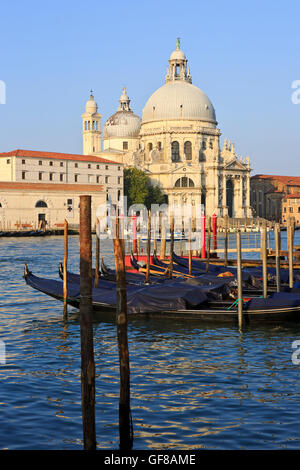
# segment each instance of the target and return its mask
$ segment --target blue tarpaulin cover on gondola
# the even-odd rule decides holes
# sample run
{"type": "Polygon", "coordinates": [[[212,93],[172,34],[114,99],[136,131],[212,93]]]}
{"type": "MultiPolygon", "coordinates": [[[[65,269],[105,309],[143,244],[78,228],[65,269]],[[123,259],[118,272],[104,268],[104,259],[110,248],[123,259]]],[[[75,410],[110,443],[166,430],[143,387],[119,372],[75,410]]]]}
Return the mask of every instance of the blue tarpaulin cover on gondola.
{"type": "MultiPolygon", "coordinates": [[[[173,281],[166,281],[165,285],[135,286],[130,284],[127,288],[127,297],[128,313],[141,313],[151,311],[173,310],[184,309],[191,307],[196,307],[200,305],[208,299],[207,291],[213,296],[213,286],[207,286],[207,288],[203,288],[183,282],[173,281]]],[[[25,278],[28,285],[40,291],[59,299],[63,299],[63,282],[50,279],[46,279],[35,276],[30,272],[25,278]]],[[[110,288],[99,287],[93,288],[92,297],[93,302],[97,302],[111,306],[116,306],[116,285],[110,288]]],[[[79,283],[68,283],[68,298],[72,298],[79,301],[80,298],[79,283]]]]}
{"type": "Polygon", "coordinates": [[[245,310],[253,310],[279,308],[283,309],[298,306],[300,305],[300,292],[293,293],[295,292],[281,292],[279,293],[273,293],[266,298],[261,297],[252,299],[245,303],[243,306],[245,310]]]}

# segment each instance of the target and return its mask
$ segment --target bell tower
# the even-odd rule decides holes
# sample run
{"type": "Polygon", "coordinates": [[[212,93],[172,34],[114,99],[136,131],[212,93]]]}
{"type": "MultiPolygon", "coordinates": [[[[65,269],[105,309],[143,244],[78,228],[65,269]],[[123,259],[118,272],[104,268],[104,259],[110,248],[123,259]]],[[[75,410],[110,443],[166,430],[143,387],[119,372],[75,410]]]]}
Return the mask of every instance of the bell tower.
{"type": "Polygon", "coordinates": [[[91,90],[89,99],[86,104],[86,109],[84,114],[82,114],[83,144],[83,155],[89,155],[96,154],[101,152],[101,116],[98,112],[98,107],[93,95],[93,91],[91,90]]]}

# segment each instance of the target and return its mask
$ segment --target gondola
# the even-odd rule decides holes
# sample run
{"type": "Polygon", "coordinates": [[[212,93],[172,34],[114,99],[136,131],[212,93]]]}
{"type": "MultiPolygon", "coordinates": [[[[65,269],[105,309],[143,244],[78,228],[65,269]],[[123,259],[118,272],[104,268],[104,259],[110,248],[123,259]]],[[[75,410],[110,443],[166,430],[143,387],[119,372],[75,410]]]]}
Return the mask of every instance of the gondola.
{"type": "MultiPolygon", "coordinates": [[[[237,273],[235,268],[228,269],[224,267],[216,265],[210,267],[213,269],[200,269],[200,267],[205,267],[205,263],[201,262],[196,270],[192,271],[192,277],[199,279],[208,280],[215,283],[219,277],[226,279],[233,289],[237,287],[237,273]]],[[[243,294],[250,297],[261,296],[263,287],[262,282],[262,273],[260,269],[256,268],[243,268],[242,272],[243,294]]],[[[174,252],[174,261],[173,266],[175,271],[180,272],[184,275],[188,274],[190,270],[186,266],[186,259],[178,256],[174,252]],[[181,264],[177,264],[177,262],[181,262],[181,264]]],[[[158,259],[155,252],[153,254],[153,264],[162,268],[163,269],[167,269],[169,265],[168,262],[158,259]]],[[[274,279],[273,280],[273,285],[271,277],[269,274],[269,283],[267,289],[269,294],[277,291],[274,279]]],[[[292,289],[286,284],[282,284],[281,289],[282,292],[298,292],[298,288],[296,287],[292,289]]],[[[285,275],[283,275],[283,279],[285,279],[285,275]]]]}
{"type": "MultiPolygon", "coordinates": [[[[210,300],[207,291],[196,286],[191,286],[188,281],[170,281],[167,290],[165,285],[143,286],[128,286],[127,295],[127,307],[128,317],[157,316],[184,319],[196,319],[202,322],[238,324],[237,311],[237,302],[221,302],[210,300]]],[[[283,322],[300,322],[300,293],[275,293],[265,298],[254,298],[243,302],[243,317],[245,324],[279,324],[283,322]]],[[[24,276],[27,285],[58,300],[63,300],[63,282],[34,276],[25,265],[24,276]]],[[[116,289],[93,288],[92,301],[94,311],[112,315],[116,312],[116,289]]],[[[68,287],[68,294],[67,303],[77,308],[80,304],[79,284],[69,282],[68,287]]]]}
{"type": "MultiPolygon", "coordinates": [[[[163,266],[154,264],[150,264],[149,268],[150,274],[150,275],[157,276],[165,278],[169,278],[169,265],[165,264],[163,266]]],[[[141,273],[146,273],[147,269],[147,266],[145,262],[141,263],[137,261],[132,252],[131,255],[130,259],[132,267],[137,271],[141,273]]],[[[172,277],[177,278],[191,278],[194,276],[187,274],[189,273],[184,273],[182,269],[179,270],[173,269],[172,273],[172,277]]]]}
{"type": "MultiPolygon", "coordinates": [[[[256,267],[243,267],[242,272],[242,279],[248,283],[255,287],[262,287],[262,266],[256,267]]],[[[236,267],[214,265],[213,262],[209,264],[209,272],[213,272],[218,275],[227,271],[231,273],[236,276],[236,267]]],[[[276,269],[272,267],[267,267],[268,281],[269,285],[268,288],[271,289],[272,283],[275,288],[276,284],[276,269]]],[[[288,287],[289,275],[289,270],[287,269],[281,268],[280,273],[281,282],[283,287],[288,287]]],[[[192,259],[192,267],[193,271],[199,271],[203,272],[206,267],[206,263],[202,261],[192,259]]],[[[176,263],[188,269],[188,259],[184,258],[173,253],[173,258],[176,263]]],[[[294,278],[294,282],[300,281],[300,270],[294,270],[293,274],[294,278]]]]}
{"type": "MultiPolygon", "coordinates": [[[[101,269],[99,273],[99,279],[101,282],[103,281],[116,283],[116,274],[115,270],[108,268],[105,264],[102,257],[101,262],[101,269]]],[[[138,285],[144,285],[146,280],[145,276],[141,273],[131,273],[126,270],[126,280],[127,284],[138,285]]],[[[67,276],[68,274],[68,281],[73,282],[80,282],[80,274],[72,273],[68,271],[67,276]]],[[[59,266],[59,276],[62,280],[64,276],[63,271],[63,265],[60,261],[59,266]]],[[[156,277],[156,278],[151,277],[150,282],[155,283],[161,282],[161,279],[156,277]]],[[[93,284],[95,277],[95,271],[93,268],[92,272],[93,284]]]]}

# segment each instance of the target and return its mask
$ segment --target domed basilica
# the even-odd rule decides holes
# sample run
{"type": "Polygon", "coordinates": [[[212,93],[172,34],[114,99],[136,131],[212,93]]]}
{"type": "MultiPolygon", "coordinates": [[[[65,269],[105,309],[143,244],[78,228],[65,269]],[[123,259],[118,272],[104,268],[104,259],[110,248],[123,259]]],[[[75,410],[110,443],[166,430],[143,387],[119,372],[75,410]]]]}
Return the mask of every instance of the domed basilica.
{"type": "Polygon", "coordinates": [[[252,213],[250,206],[250,161],[237,155],[233,144],[225,138],[222,150],[220,146],[220,131],[217,126],[215,109],[206,94],[193,84],[186,57],[182,50],[178,38],[175,51],[170,56],[164,85],[154,92],[145,104],[141,118],[132,111],[125,86],[119,101],[119,108],[106,122],[103,128],[103,149],[101,152],[101,117],[92,92],[86,106],[86,112],[82,115],[83,125],[83,153],[87,155],[96,155],[141,169],[147,173],[154,185],[159,185],[168,197],[169,204],[182,205],[188,203],[192,205],[203,204],[207,215],[238,217],[251,217],[252,213]]]}

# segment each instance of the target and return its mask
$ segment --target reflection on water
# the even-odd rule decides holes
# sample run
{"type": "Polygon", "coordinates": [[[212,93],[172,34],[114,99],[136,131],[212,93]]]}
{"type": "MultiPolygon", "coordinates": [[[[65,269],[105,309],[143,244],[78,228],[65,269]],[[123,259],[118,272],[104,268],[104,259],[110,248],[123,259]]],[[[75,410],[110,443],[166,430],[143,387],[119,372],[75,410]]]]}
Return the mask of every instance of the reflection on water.
{"type": "MultiPolygon", "coordinates": [[[[299,412],[299,367],[292,364],[292,342],[300,337],[300,326],[262,327],[248,327],[240,334],[235,327],[207,326],[198,321],[186,322],[177,320],[149,318],[129,320],[129,341],[131,368],[131,402],[134,430],[134,449],[272,449],[300,447],[299,412]]],[[[68,324],[63,321],[63,305],[27,287],[22,278],[24,261],[38,275],[58,278],[57,267],[63,253],[63,239],[58,236],[45,239],[0,239],[0,339],[6,342],[6,364],[1,366],[0,410],[5,424],[0,429],[0,449],[82,449],[80,370],[80,332],[77,311],[70,307],[68,324]]],[[[115,323],[111,321],[94,323],[96,375],[96,411],[98,448],[118,449],[118,437],[119,363],[115,323]]],[[[69,268],[78,272],[78,237],[72,236],[69,245],[69,268]]],[[[107,264],[112,262],[112,248],[109,242],[103,242],[101,248],[107,264]]]]}

